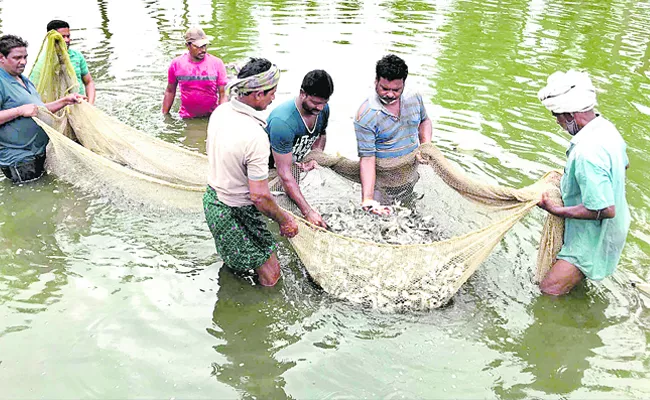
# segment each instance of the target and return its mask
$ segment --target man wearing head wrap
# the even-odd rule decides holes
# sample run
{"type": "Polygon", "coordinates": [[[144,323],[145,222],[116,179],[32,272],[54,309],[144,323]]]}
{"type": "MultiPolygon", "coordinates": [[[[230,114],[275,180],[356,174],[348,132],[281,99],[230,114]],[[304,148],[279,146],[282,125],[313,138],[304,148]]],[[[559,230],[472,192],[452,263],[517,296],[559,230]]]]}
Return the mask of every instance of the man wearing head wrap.
{"type": "Polygon", "coordinates": [[[226,90],[235,92],[237,96],[215,110],[209,119],[207,139],[207,153],[209,161],[208,187],[203,199],[204,209],[208,225],[214,238],[217,251],[226,266],[237,272],[254,271],[261,285],[274,286],[280,278],[280,268],[276,252],[277,245],[267,228],[262,213],[280,225],[280,234],[287,237],[294,237],[299,230],[292,216],[275,203],[268,186],[270,143],[265,128],[266,122],[259,112],[265,110],[274,98],[280,74],[278,68],[267,60],[259,58],[250,60],[239,72],[236,79],[230,82],[226,90]]]}
{"type": "Polygon", "coordinates": [[[613,124],[593,111],[596,104],[596,94],[594,86],[586,73],[570,70],[566,73],[556,72],[549,77],[547,86],[539,91],[538,97],[556,118],[558,124],[572,136],[568,150],[565,171],[561,181],[561,190],[564,206],[553,204],[549,199],[548,194],[544,194],[538,205],[549,213],[565,218],[564,243],[555,263],[541,283],[540,288],[545,294],[560,295],[567,293],[585,277],[598,281],[610,276],[614,271],[622,253],[630,223],[630,215],[625,195],[625,171],[629,165],[625,142],[613,124]]]}

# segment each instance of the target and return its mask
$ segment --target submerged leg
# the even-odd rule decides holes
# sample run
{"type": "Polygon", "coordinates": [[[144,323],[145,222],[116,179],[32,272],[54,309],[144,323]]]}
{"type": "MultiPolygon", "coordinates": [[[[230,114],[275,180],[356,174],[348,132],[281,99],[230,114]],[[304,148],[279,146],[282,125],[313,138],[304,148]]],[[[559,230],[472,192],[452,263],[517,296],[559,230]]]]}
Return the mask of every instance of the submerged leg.
{"type": "Polygon", "coordinates": [[[263,286],[273,287],[277,283],[281,276],[280,265],[277,257],[276,252],[273,252],[269,259],[256,270],[257,275],[258,273],[259,283],[263,286]]]}
{"type": "Polygon", "coordinates": [[[540,289],[544,294],[558,296],[566,294],[584,278],[584,274],[574,265],[562,259],[556,261],[540,284],[540,289]]]}

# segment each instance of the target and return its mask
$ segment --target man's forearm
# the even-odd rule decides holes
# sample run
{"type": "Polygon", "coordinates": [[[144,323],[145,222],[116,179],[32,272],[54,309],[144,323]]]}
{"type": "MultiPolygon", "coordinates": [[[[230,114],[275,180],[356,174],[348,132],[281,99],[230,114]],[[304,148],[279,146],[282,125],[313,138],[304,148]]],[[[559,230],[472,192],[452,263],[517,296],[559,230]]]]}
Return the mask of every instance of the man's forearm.
{"type": "Polygon", "coordinates": [[[91,81],[86,84],[85,83],[85,87],[86,95],[88,99],[87,101],[92,105],[94,104],[96,97],[96,91],[94,81],[91,80],[91,81]]]}
{"type": "Polygon", "coordinates": [[[52,113],[56,113],[67,105],[63,99],[58,99],[58,100],[45,104],[45,107],[52,113]]]}
{"type": "Polygon", "coordinates": [[[165,91],[162,108],[162,113],[164,114],[168,114],[173,104],[176,92],[165,91]]]}
{"type": "Polygon", "coordinates": [[[280,208],[274,200],[270,193],[267,194],[255,195],[251,193],[251,199],[258,210],[263,214],[268,217],[272,219],[279,224],[283,224],[286,220],[286,212],[280,208]]]}
{"type": "Polygon", "coordinates": [[[360,177],[362,188],[362,201],[368,199],[374,199],[374,195],[376,175],[376,167],[375,165],[376,159],[373,155],[372,157],[361,157],[360,162],[360,177]]]}
{"type": "Polygon", "coordinates": [[[588,209],[582,204],[576,206],[562,207],[555,207],[548,212],[560,217],[573,219],[594,220],[598,220],[614,218],[615,214],[615,206],[611,206],[601,210],[596,210],[596,211],[588,209]]]}
{"type": "Polygon", "coordinates": [[[225,93],[225,87],[223,86],[219,86],[218,89],[219,100],[218,103],[220,105],[228,101],[226,97],[227,97],[225,93]]]}
{"type": "Polygon", "coordinates": [[[432,138],[432,125],[431,121],[428,117],[427,119],[421,122],[418,128],[418,133],[420,144],[422,144],[430,142],[432,138]]]}
{"type": "Polygon", "coordinates": [[[14,108],[0,111],[0,125],[2,125],[11,121],[21,116],[21,113],[18,107],[14,108]]]}

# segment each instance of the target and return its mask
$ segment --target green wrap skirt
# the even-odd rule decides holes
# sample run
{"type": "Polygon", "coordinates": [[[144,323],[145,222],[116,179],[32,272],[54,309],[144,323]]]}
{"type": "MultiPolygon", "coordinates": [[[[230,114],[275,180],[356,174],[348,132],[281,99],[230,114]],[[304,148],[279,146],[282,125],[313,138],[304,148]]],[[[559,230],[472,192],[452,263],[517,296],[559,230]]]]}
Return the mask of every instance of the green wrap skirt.
{"type": "Polygon", "coordinates": [[[277,248],[277,244],[267,226],[263,215],[253,205],[238,207],[231,207],[218,200],[216,192],[209,185],[203,197],[204,211],[209,228],[214,238],[217,252],[227,266],[236,271],[243,271],[256,269],[266,262],[277,248]]]}

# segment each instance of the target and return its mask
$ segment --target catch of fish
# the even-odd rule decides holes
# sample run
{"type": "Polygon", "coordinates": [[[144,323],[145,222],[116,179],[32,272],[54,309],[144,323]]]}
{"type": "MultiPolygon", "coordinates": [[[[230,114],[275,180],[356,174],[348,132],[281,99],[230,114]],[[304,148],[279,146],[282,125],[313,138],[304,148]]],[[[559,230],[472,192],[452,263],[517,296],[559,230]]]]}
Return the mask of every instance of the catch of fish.
{"type": "Polygon", "coordinates": [[[424,244],[440,241],[451,237],[448,233],[437,224],[433,217],[420,215],[415,208],[407,208],[398,203],[392,206],[392,214],[384,216],[375,215],[363,210],[350,200],[346,205],[342,206],[331,203],[319,204],[315,205],[331,231],[346,236],[362,240],[378,243],[401,245],[424,244]]]}
{"type": "MultiPolygon", "coordinates": [[[[426,199],[409,201],[408,206],[398,203],[392,205],[392,214],[385,216],[375,215],[361,209],[359,202],[360,185],[345,180],[324,168],[302,176],[299,183],[303,194],[311,206],[319,212],[328,226],[328,231],[337,235],[313,229],[309,235],[316,235],[306,248],[303,243],[297,253],[306,252],[304,256],[318,254],[317,262],[306,262],[305,266],[314,280],[333,296],[361,305],[389,312],[397,312],[434,309],[446,305],[457,290],[457,285],[466,268],[464,261],[438,250],[435,244],[454,236],[434,216],[418,212],[418,207],[426,199]],[[397,249],[383,250],[385,245],[398,245],[397,249]]],[[[291,201],[277,186],[276,200],[284,207],[300,215],[291,201]]]]}

